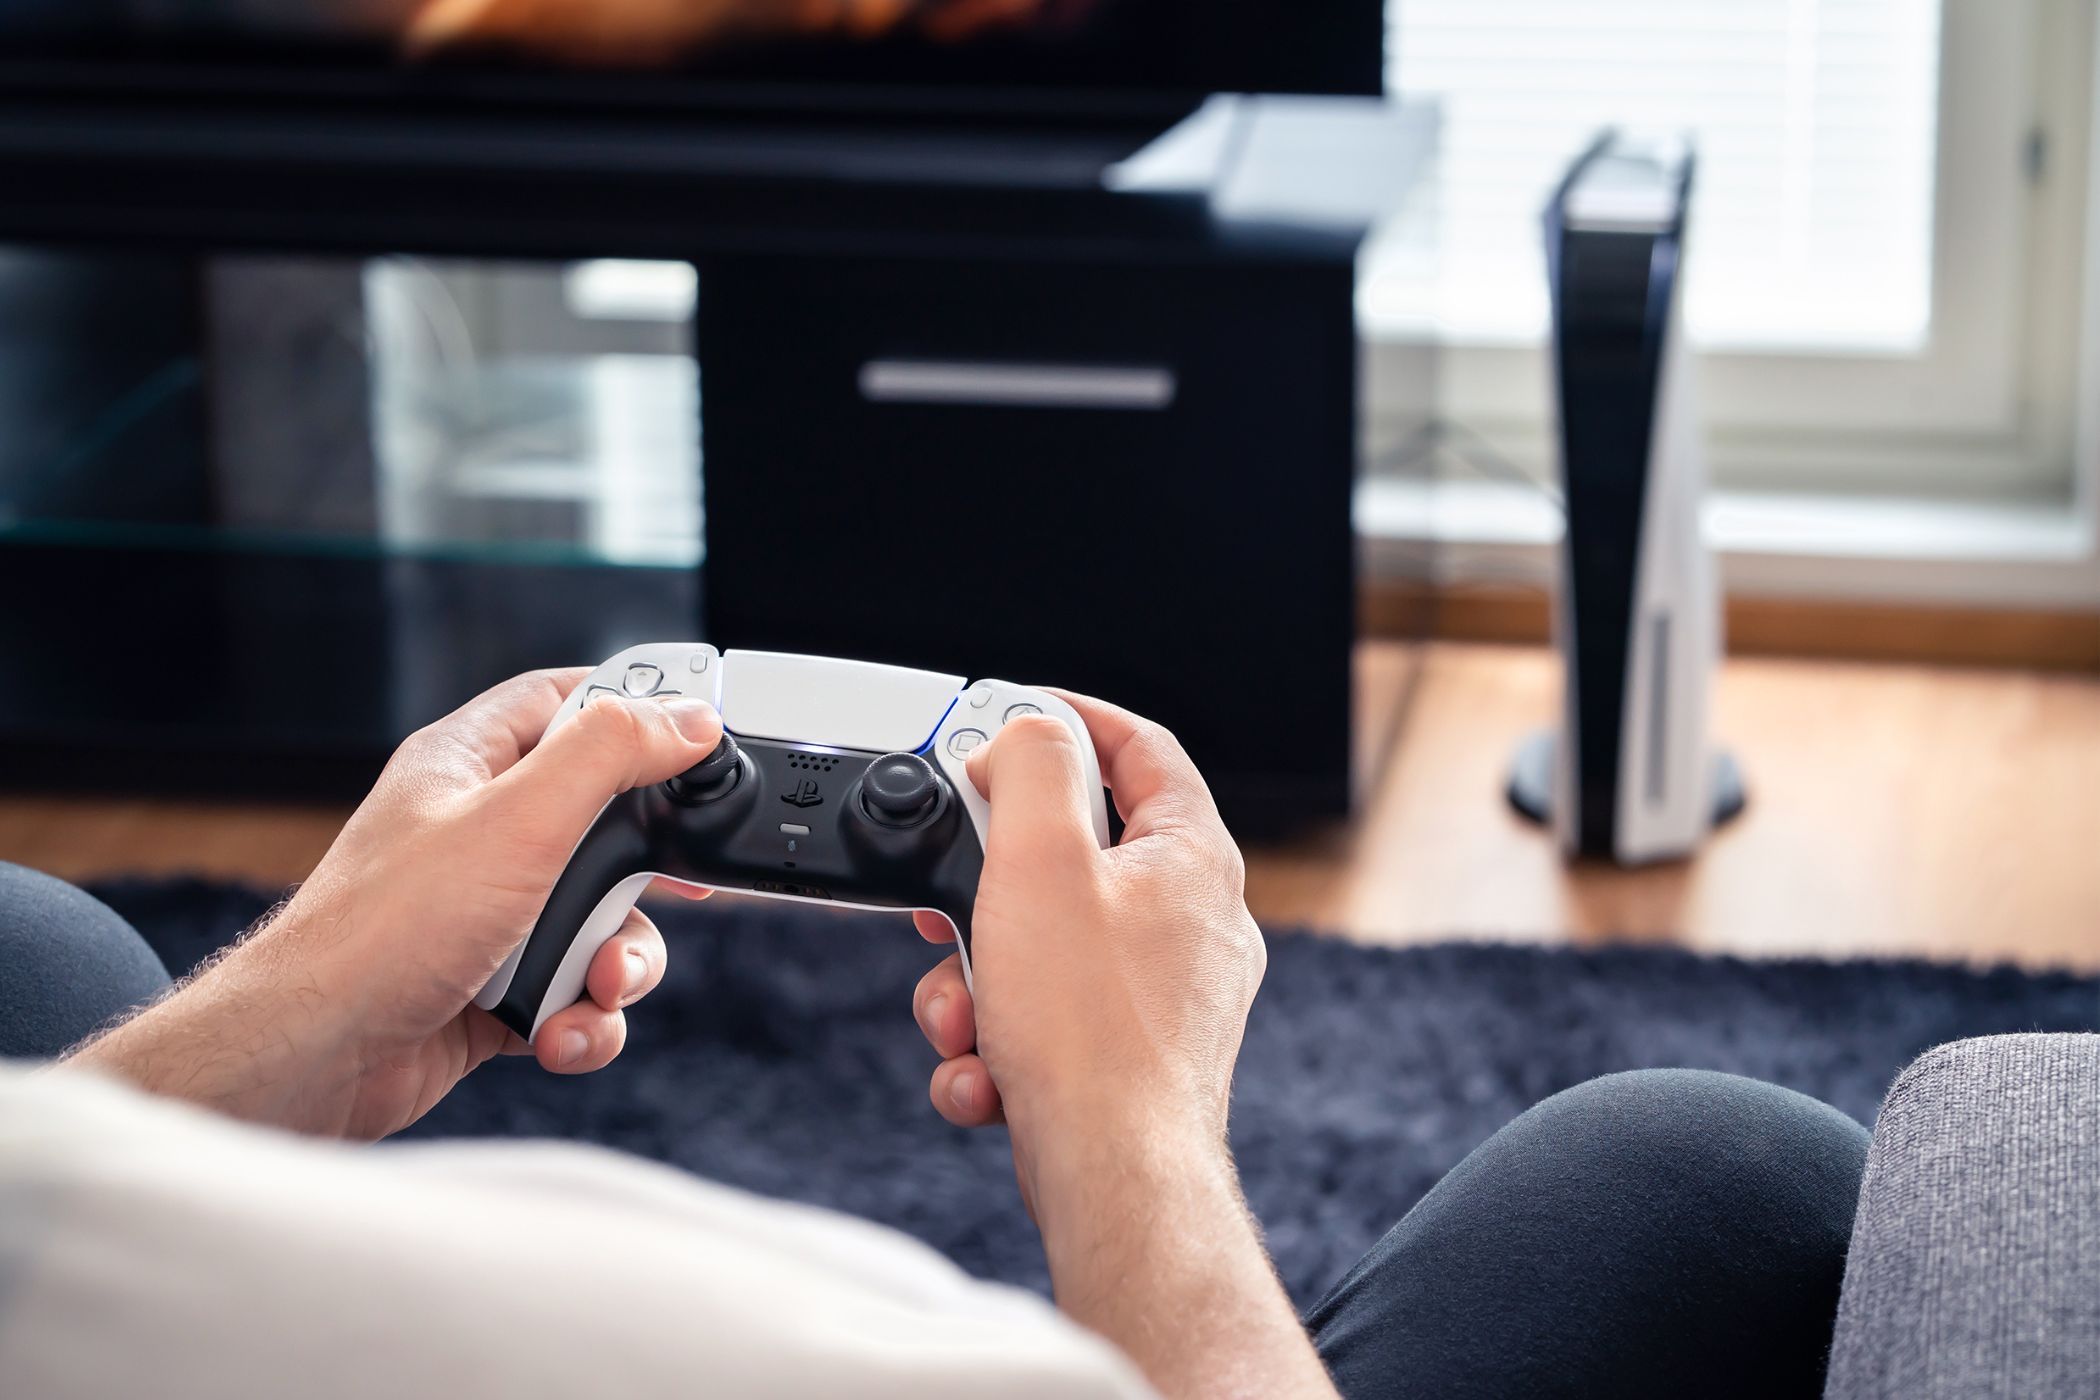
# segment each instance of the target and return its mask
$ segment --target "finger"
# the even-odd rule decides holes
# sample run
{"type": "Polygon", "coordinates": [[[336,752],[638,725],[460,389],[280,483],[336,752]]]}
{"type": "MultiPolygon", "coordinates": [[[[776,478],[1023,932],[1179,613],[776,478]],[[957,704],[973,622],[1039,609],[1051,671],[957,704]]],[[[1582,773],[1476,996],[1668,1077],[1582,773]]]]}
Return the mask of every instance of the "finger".
{"type": "Polygon", "coordinates": [[[1016,860],[1080,861],[1098,854],[1079,741],[1063,721],[1048,715],[1031,715],[1008,721],[991,742],[973,751],[967,762],[968,775],[984,794],[990,807],[985,859],[988,868],[1016,860]]]}
{"type": "Polygon", "coordinates": [[[497,685],[412,736],[403,750],[439,753],[464,765],[467,775],[483,782],[510,769],[538,742],[565,698],[590,673],[586,667],[530,672],[497,685]]]}
{"type": "Polygon", "coordinates": [[[959,1127],[978,1127],[1004,1121],[1003,1105],[998,1092],[981,1058],[972,1052],[946,1060],[934,1070],[929,1087],[929,1100],[944,1119],[959,1127]]]}
{"type": "Polygon", "coordinates": [[[945,915],[929,910],[919,910],[912,913],[915,927],[924,940],[935,945],[955,942],[957,936],[955,926],[945,915]]]}
{"type": "Polygon", "coordinates": [[[586,974],[586,989],[592,1001],[605,1010],[618,1010],[634,1003],[660,983],[666,964],[666,948],[661,933],[647,916],[637,909],[629,912],[621,928],[595,952],[586,974]]]}
{"type": "Polygon", "coordinates": [[[531,814],[538,826],[574,841],[613,796],[633,788],[666,780],[696,765],[713,750],[722,735],[720,717],[707,702],[685,697],[637,701],[614,695],[602,695],[586,704],[571,720],[547,736],[489,789],[515,811],[531,814]]]}
{"type": "Polygon", "coordinates": [[[974,1004],[962,974],[959,954],[951,954],[933,967],[919,982],[913,997],[914,1016],[932,1048],[946,1060],[974,1050],[976,1043],[974,1004]]]}
{"type": "Polygon", "coordinates": [[[1221,836],[1226,832],[1206,783],[1176,738],[1166,728],[1108,703],[1077,694],[1051,690],[1072,705],[1088,728],[1103,775],[1126,825],[1122,841],[1127,844],[1169,827],[1203,827],[1221,836]]]}
{"type": "Polygon", "coordinates": [[[711,888],[682,881],[659,878],[652,882],[647,893],[660,896],[673,895],[688,901],[696,902],[709,898],[714,892],[711,888]]]}
{"type": "Polygon", "coordinates": [[[470,1019],[485,1022],[488,1028],[486,1033],[494,1037],[498,1043],[495,1053],[504,1056],[529,1055],[534,1053],[531,1043],[512,1031],[491,1013],[471,1004],[463,1014],[470,1019]]]}
{"type": "Polygon", "coordinates": [[[554,1073],[577,1074],[595,1071],[611,1063],[624,1046],[626,1035],[625,1014],[616,1010],[608,1011],[589,998],[549,1017],[532,1041],[534,1054],[543,1068],[554,1073]]]}

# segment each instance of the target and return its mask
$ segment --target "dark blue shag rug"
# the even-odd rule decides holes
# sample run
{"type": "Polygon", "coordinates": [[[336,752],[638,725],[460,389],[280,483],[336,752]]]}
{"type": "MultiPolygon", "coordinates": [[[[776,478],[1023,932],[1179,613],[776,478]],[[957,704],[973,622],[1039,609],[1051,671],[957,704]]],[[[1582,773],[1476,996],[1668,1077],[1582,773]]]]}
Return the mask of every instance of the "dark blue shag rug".
{"type": "MultiPolygon", "coordinates": [[[[2100,1029],[2100,979],[1949,968],[1919,963],[1752,962],[1637,949],[1596,951],[1462,944],[1383,950],[1291,933],[1272,936],[1269,977],[1252,1016],[1237,1083],[1233,1138],[1248,1194],[1293,1297],[1309,1303],[1472,1147],[1533,1102],[1597,1074],[1654,1065],[1708,1068],[1768,1079],[1821,1098],[1868,1124],[1896,1071],[1932,1044],[1982,1033],[2100,1029]]],[[[924,1099],[933,1059],[910,1016],[910,990],[937,956],[902,919],[724,899],[654,909],[672,949],[666,984],[631,1014],[627,1052],[606,1072],[583,1078],[550,1077],[528,1060],[505,1059],[484,1067],[411,1133],[415,1136],[539,1135],[595,1141],[676,1164],[708,1178],[871,1217],[924,1239],[976,1274],[1047,1289],[1041,1253],[1015,1192],[1003,1129],[968,1133],[943,1124],[924,1099]]],[[[271,902],[256,891],[178,882],[115,884],[94,891],[138,927],[178,973],[239,932],[271,902]]]]}

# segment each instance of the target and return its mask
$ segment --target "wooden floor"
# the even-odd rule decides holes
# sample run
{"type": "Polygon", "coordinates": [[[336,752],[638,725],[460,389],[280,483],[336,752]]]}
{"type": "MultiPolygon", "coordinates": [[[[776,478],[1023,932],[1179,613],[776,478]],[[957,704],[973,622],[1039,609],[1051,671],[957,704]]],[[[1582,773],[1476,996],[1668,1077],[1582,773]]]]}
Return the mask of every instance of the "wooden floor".
{"type": "Polygon", "coordinates": [[[1540,648],[1436,644],[1423,649],[1369,645],[1359,656],[1360,714],[1391,714],[1408,694],[1406,712],[1387,725],[1397,741],[1360,759],[1371,775],[1355,822],[1286,848],[1249,851],[1249,901],[1261,917],[1337,928],[1363,941],[1394,943],[1449,936],[1573,943],[1635,942],[1756,956],[1922,956],[1945,960],[2100,970],[2100,677],[1741,657],[1725,664],[1716,699],[1714,730],[1743,763],[1751,806],[1692,862],[1636,871],[1564,865],[1544,833],[1511,813],[1500,794],[1513,746],[1556,713],[1559,675],[1552,654],[1540,648]]]}
{"type": "MultiPolygon", "coordinates": [[[[1752,790],[1750,810],[1691,863],[1641,871],[1564,867],[1545,836],[1510,813],[1500,796],[1506,763],[1518,738],[1552,717],[1558,682],[1551,654],[1532,647],[1370,644],[1359,655],[1363,796],[1356,820],[1286,846],[1248,850],[1250,904],[1264,921],[1320,925],[1364,941],[1394,943],[1455,936],[1583,944],[1628,941],[1752,955],[1903,956],[2100,970],[2100,678],[1741,658],[1727,663],[1717,695],[1716,730],[1741,758],[1752,790]]],[[[219,804],[0,796],[0,857],[81,881],[115,873],[202,873],[277,886],[300,879],[320,857],[346,813],[341,807],[219,804]]]]}

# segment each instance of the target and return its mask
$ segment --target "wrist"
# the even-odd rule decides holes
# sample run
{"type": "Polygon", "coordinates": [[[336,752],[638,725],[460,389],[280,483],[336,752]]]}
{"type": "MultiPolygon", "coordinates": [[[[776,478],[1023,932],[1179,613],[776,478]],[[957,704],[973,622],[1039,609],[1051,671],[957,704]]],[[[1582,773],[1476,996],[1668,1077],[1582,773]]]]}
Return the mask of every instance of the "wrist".
{"type": "Polygon", "coordinates": [[[352,1045],[340,1026],[334,1002],[308,969],[300,968],[299,925],[286,914],[194,975],[163,1000],[79,1048],[67,1063],[116,1075],[149,1092],[181,1099],[246,1120],[305,1127],[297,1105],[354,1073],[352,1045]]]}
{"type": "Polygon", "coordinates": [[[1111,1161],[1149,1170],[1173,1170],[1177,1163],[1211,1166],[1230,1163],[1227,1141],[1228,1097],[1201,1087],[1163,1066],[1141,1074],[1116,1073],[1102,1066],[1058,1083],[1032,1083],[1006,1095],[1010,1128],[1017,1139],[1032,1145],[1045,1178],[1081,1180],[1111,1161]]]}
{"type": "Polygon", "coordinates": [[[1220,1124],[1182,1115],[1125,1118],[1110,1134],[1072,1133],[1042,1157],[1034,1200],[1057,1304],[1069,1317],[1120,1347],[1163,1394],[1335,1395],[1266,1254],[1258,1225],[1246,1205],[1220,1124]]]}
{"type": "Polygon", "coordinates": [[[1238,1198],[1237,1175],[1221,1126],[1178,1107],[1142,1107],[1123,1103],[1060,1116],[1061,1130],[1034,1135],[1015,1127],[1016,1143],[1026,1155],[1033,1207],[1054,1269],[1058,1254],[1067,1245],[1086,1250],[1094,1239],[1145,1219],[1161,1198],[1238,1198]]]}

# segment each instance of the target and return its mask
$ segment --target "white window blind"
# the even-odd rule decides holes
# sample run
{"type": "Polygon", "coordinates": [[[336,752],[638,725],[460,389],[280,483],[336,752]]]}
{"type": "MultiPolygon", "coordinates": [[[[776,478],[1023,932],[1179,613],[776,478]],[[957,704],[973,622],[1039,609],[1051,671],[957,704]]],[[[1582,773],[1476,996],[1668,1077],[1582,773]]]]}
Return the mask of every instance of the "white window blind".
{"type": "MultiPolygon", "coordinates": [[[[1403,96],[1437,98],[1446,118],[1441,174],[1430,217],[1437,249],[1431,315],[1448,336],[1488,341],[1537,339],[1546,320],[1538,213],[1570,158],[1603,126],[1690,133],[1700,155],[1688,252],[1687,313],[1694,340],[1723,348],[1899,351],[1919,348],[1930,334],[1940,0],[1391,0],[1389,87],[1403,96]]],[[[1364,303],[1375,319],[1382,294],[1374,263],[1364,303]]],[[[1422,287],[1389,290],[1419,309],[1422,287]]]]}

